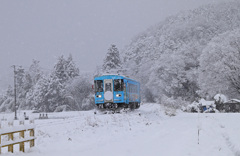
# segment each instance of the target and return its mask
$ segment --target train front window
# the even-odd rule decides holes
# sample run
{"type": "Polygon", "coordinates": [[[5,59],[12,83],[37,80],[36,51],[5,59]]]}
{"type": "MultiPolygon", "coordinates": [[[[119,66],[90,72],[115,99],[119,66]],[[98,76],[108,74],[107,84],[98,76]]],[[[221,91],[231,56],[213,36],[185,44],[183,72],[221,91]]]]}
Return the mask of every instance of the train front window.
{"type": "Polygon", "coordinates": [[[111,83],[105,83],[105,92],[108,91],[112,91],[111,83]]]}
{"type": "Polygon", "coordinates": [[[123,79],[115,79],[114,82],[114,91],[123,91],[123,87],[124,83],[123,84],[123,79]]]}
{"type": "Polygon", "coordinates": [[[96,80],[94,81],[95,85],[95,92],[103,92],[103,81],[101,80],[96,80]]]}

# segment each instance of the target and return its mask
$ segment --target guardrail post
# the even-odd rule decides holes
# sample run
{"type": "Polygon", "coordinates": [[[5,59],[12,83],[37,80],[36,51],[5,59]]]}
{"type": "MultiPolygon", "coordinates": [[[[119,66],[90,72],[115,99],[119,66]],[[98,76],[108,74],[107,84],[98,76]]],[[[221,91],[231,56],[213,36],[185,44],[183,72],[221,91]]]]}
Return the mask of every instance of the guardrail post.
{"type": "MultiPolygon", "coordinates": [[[[29,142],[30,143],[30,147],[32,147],[34,146],[36,137],[34,136],[35,131],[34,130],[35,126],[24,126],[24,122],[20,122],[20,125],[20,126],[15,129],[14,128],[10,128],[9,131],[6,131],[7,129],[4,131],[0,133],[0,155],[2,151],[2,148],[6,147],[8,151],[9,152],[13,153],[14,151],[14,145],[18,144],[19,146],[19,151],[24,152],[25,152],[25,142],[29,142]],[[29,132],[29,137],[28,135],[26,139],[25,137],[26,133],[25,133],[26,131],[29,132]],[[2,140],[2,136],[7,136],[6,140],[2,140]],[[15,133],[18,134],[19,137],[14,137],[15,133]],[[22,123],[23,125],[22,127],[21,125],[22,123]],[[3,142],[5,143],[2,143],[3,142]]],[[[10,126],[14,125],[12,123],[14,122],[8,122],[10,123],[9,126],[10,126]]],[[[1,125],[1,121],[0,123],[1,125]]]]}
{"type": "MultiPolygon", "coordinates": [[[[1,134],[0,136],[0,145],[1,143],[1,134]]],[[[1,146],[0,148],[0,155],[1,153],[1,146]]]]}
{"type": "MultiPolygon", "coordinates": [[[[13,154],[13,144],[9,145],[8,146],[8,152],[12,152],[13,154]]],[[[9,133],[8,136],[8,140],[13,140],[13,133],[9,133]]]]}
{"type": "MultiPolygon", "coordinates": [[[[34,139],[30,141],[30,147],[33,147],[34,145],[34,139]]],[[[34,129],[31,129],[30,132],[30,136],[34,136],[34,129]]]]}
{"type": "MultiPolygon", "coordinates": [[[[19,143],[19,150],[23,152],[25,151],[24,148],[24,142],[20,142],[22,143],[19,143]]],[[[21,131],[20,133],[20,137],[23,138],[24,138],[24,131],[21,131]]]]}

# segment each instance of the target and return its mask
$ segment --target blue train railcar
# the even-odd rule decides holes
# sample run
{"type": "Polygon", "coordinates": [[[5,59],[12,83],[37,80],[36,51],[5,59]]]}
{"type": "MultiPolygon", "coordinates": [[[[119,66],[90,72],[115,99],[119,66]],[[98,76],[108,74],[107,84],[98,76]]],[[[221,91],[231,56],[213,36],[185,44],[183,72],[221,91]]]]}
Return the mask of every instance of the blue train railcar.
{"type": "Polygon", "coordinates": [[[118,108],[127,108],[136,109],[140,107],[141,98],[140,95],[140,83],[132,79],[119,75],[105,75],[97,77],[94,78],[95,98],[95,102],[96,106],[100,109],[109,109],[114,110],[118,108]]]}

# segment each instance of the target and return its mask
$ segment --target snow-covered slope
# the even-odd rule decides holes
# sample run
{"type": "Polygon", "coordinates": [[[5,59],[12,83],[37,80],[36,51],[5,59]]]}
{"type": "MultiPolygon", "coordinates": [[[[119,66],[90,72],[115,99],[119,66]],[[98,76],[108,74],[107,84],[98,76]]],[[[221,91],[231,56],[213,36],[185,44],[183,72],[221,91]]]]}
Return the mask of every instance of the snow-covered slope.
{"type": "MultiPolygon", "coordinates": [[[[92,156],[100,155],[111,156],[130,156],[134,155],[145,156],[160,156],[158,155],[183,156],[189,155],[196,156],[228,156],[240,154],[240,130],[240,125],[236,123],[240,118],[237,114],[196,114],[179,112],[176,116],[172,117],[166,116],[163,108],[157,104],[144,104],[137,111],[119,114],[98,114],[94,115],[93,111],[81,112],[66,112],[49,114],[49,119],[45,120],[35,120],[36,126],[36,134],[37,138],[35,148],[28,150],[26,154],[18,153],[14,153],[18,155],[31,156],[73,156],[77,155],[92,156]],[[199,144],[198,143],[198,129],[200,129],[199,144]]],[[[33,114],[36,118],[39,114],[33,114]]]]}
{"type": "MultiPolygon", "coordinates": [[[[238,1],[205,6],[199,8],[191,11],[180,13],[178,15],[170,17],[155,26],[150,28],[138,36],[124,49],[125,55],[124,59],[128,74],[140,80],[144,89],[150,88],[156,99],[159,99],[159,94],[164,94],[170,97],[182,97],[191,101],[197,96],[198,86],[199,58],[201,55],[203,50],[213,38],[228,31],[231,31],[239,28],[240,24],[240,2],[238,1]]],[[[212,89],[214,93],[213,95],[220,91],[212,89]]]]}

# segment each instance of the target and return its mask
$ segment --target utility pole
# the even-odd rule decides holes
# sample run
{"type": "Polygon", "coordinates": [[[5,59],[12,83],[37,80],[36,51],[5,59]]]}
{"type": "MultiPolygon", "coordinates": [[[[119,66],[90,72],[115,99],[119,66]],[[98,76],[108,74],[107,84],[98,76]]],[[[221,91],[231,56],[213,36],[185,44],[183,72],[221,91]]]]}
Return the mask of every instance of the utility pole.
{"type": "Polygon", "coordinates": [[[16,68],[15,67],[17,66],[13,65],[14,71],[14,102],[15,106],[14,111],[15,109],[15,115],[14,120],[17,120],[17,108],[16,99],[17,101],[16,96],[16,68]]]}

